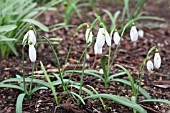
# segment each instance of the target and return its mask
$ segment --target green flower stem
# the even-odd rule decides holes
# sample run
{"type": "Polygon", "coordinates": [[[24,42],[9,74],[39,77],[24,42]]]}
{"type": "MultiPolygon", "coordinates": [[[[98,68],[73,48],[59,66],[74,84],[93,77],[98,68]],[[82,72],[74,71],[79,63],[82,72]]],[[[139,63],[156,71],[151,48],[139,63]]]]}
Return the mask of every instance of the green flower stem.
{"type": "Polygon", "coordinates": [[[33,62],[32,65],[32,71],[31,80],[30,87],[29,91],[29,96],[32,96],[30,95],[32,92],[31,93],[32,89],[32,86],[34,73],[35,66],[35,62],[33,62]]]}
{"type": "Polygon", "coordinates": [[[134,20],[132,20],[128,22],[124,27],[121,34],[119,43],[118,44],[115,51],[113,56],[112,59],[112,60],[108,69],[108,73],[110,73],[111,67],[113,64],[117,54],[118,48],[119,50],[120,43],[126,29],[133,21],[134,20]]]}
{"type": "Polygon", "coordinates": [[[57,54],[54,49],[51,43],[48,38],[44,37],[42,37],[46,39],[52,50],[54,56],[56,60],[57,68],[58,66],[59,76],[62,83],[63,90],[66,91],[67,94],[69,95],[73,102],[74,102],[74,100],[71,94],[66,87],[64,82],[63,79],[62,72],[61,74],[60,67],[60,62],[59,62],[57,54]]]}
{"type": "Polygon", "coordinates": [[[147,60],[149,57],[150,53],[156,49],[155,45],[154,47],[151,48],[148,52],[146,57],[143,61],[143,62],[140,67],[140,69],[138,73],[138,80],[139,80],[137,85],[138,85],[137,90],[136,93],[137,91],[136,95],[136,99],[137,99],[139,91],[139,88],[141,85],[142,76],[144,72],[144,68],[147,60]]]}
{"type": "Polygon", "coordinates": [[[25,77],[25,73],[24,60],[24,47],[26,46],[23,46],[22,49],[22,73],[23,79],[24,89],[24,93],[27,93],[26,86],[25,77]]]}
{"type": "MultiPolygon", "coordinates": [[[[84,53],[84,58],[83,65],[82,72],[80,80],[80,85],[79,96],[81,96],[82,90],[83,81],[84,75],[85,66],[86,60],[87,47],[88,47],[86,42],[85,52],[84,53]]],[[[78,106],[80,106],[80,102],[81,102],[79,98],[78,102],[78,106]]]]}

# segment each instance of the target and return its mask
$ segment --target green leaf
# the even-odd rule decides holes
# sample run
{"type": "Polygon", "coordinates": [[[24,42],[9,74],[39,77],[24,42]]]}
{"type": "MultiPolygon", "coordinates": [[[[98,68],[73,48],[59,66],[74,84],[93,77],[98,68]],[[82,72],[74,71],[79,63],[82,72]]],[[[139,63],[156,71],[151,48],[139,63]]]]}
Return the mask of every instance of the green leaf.
{"type": "MultiPolygon", "coordinates": [[[[82,90],[88,94],[91,95],[93,94],[91,91],[84,87],[82,87],[82,90]]],[[[68,85],[77,89],[80,89],[80,86],[74,85],[68,85]]]]}
{"type": "MultiPolygon", "coordinates": [[[[23,82],[23,78],[9,78],[11,79],[7,79],[1,82],[1,83],[12,82],[23,82]]],[[[50,87],[47,82],[37,79],[33,79],[33,83],[36,83],[50,88],[50,87]]],[[[25,78],[25,82],[31,82],[31,78],[25,78]]]]}
{"type": "Polygon", "coordinates": [[[78,97],[83,104],[85,105],[85,103],[82,97],[77,94],[74,92],[69,92],[72,94],[78,97]]]}
{"type": "Polygon", "coordinates": [[[23,91],[25,90],[21,87],[16,85],[8,84],[1,84],[0,82],[0,88],[12,88],[17,89],[23,91]]]}
{"type": "Polygon", "coordinates": [[[17,28],[17,26],[15,25],[3,25],[5,26],[0,26],[0,32],[8,32],[13,30],[17,28]]]}
{"type": "Polygon", "coordinates": [[[122,66],[118,64],[114,64],[120,68],[124,71],[125,71],[128,76],[129,80],[131,84],[132,92],[132,93],[134,97],[136,92],[134,86],[134,82],[133,78],[131,74],[127,69],[122,66]]]}
{"type": "Polygon", "coordinates": [[[59,105],[58,97],[57,96],[56,91],[48,75],[47,74],[46,70],[45,70],[44,66],[40,60],[41,68],[43,71],[47,80],[49,84],[55,99],[57,105],[59,105]]]}
{"type": "Polygon", "coordinates": [[[22,21],[27,22],[33,24],[37,26],[41,29],[46,32],[50,32],[49,31],[48,27],[47,27],[43,24],[38,21],[37,21],[33,19],[25,19],[22,21]]]}
{"type": "MultiPolygon", "coordinates": [[[[148,95],[150,94],[146,92],[143,88],[139,87],[139,92],[146,98],[149,99],[151,99],[150,95],[148,95]]],[[[131,86],[131,83],[129,81],[121,79],[113,79],[113,81],[118,82],[120,82],[127,85],[131,86]]],[[[135,83],[134,86],[134,88],[137,89],[138,87],[135,83]]]]}
{"type": "Polygon", "coordinates": [[[161,99],[146,99],[148,100],[143,100],[139,102],[157,102],[164,103],[170,105],[170,101],[169,100],[161,99]]]}
{"type": "Polygon", "coordinates": [[[33,89],[32,90],[30,95],[31,95],[37,91],[40,90],[44,90],[49,88],[42,86],[38,86],[33,89]]]}
{"type": "Polygon", "coordinates": [[[24,98],[26,94],[24,93],[20,94],[19,94],[18,98],[17,96],[16,109],[16,113],[22,113],[22,107],[24,98]]]}
{"type": "MultiPolygon", "coordinates": [[[[104,81],[103,77],[98,74],[92,73],[91,71],[87,70],[85,70],[84,73],[85,74],[94,76],[98,78],[100,78],[104,83],[104,81]]],[[[82,73],[82,70],[68,70],[64,72],[69,73],[74,73],[72,74],[77,73],[82,73]]]]}
{"type": "Polygon", "coordinates": [[[123,105],[127,106],[136,110],[140,113],[147,113],[147,111],[142,108],[142,107],[135,103],[124,97],[114,95],[108,94],[93,94],[95,95],[88,96],[83,99],[86,100],[84,99],[95,98],[101,98],[99,97],[109,99],[119,103],[123,105]]]}
{"type": "Polygon", "coordinates": [[[3,35],[0,35],[0,42],[3,41],[15,41],[17,40],[13,38],[9,38],[3,35]]]}
{"type": "Polygon", "coordinates": [[[125,75],[127,73],[125,72],[120,72],[116,73],[112,75],[109,76],[109,80],[110,80],[115,77],[122,76],[120,75],[125,75]]]}

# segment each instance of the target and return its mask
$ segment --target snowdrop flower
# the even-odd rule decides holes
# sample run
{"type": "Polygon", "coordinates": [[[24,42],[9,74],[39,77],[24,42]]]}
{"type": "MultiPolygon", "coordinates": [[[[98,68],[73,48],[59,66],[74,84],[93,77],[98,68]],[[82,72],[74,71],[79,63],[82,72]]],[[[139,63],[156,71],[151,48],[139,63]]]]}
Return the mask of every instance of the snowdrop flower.
{"type": "Polygon", "coordinates": [[[29,40],[27,41],[31,40],[33,45],[37,44],[36,43],[36,38],[35,34],[33,30],[29,30],[24,36],[22,44],[23,44],[27,43],[24,41],[29,40]]]}
{"type": "Polygon", "coordinates": [[[107,31],[103,28],[99,28],[99,31],[98,32],[96,41],[98,48],[102,48],[104,45],[106,40],[107,45],[110,46],[111,46],[111,40],[110,36],[107,31]]]}
{"type": "Polygon", "coordinates": [[[96,44],[95,42],[94,49],[95,54],[102,54],[102,48],[100,48],[97,46],[97,42],[96,44]]]}
{"type": "Polygon", "coordinates": [[[31,62],[35,62],[36,60],[36,51],[33,44],[30,44],[29,47],[29,57],[31,61],[31,62]]]}
{"type": "Polygon", "coordinates": [[[104,74],[104,73],[103,69],[100,69],[99,72],[100,74],[104,74]]]}
{"type": "Polygon", "coordinates": [[[90,42],[91,44],[93,36],[92,31],[90,31],[89,25],[88,27],[85,34],[86,42],[89,43],[90,42]]]}
{"type": "Polygon", "coordinates": [[[114,35],[113,39],[115,44],[118,45],[120,41],[120,37],[116,29],[114,35]]]}
{"type": "Polygon", "coordinates": [[[144,36],[144,31],[143,30],[139,30],[138,33],[139,37],[143,38],[144,36]]]}
{"type": "Polygon", "coordinates": [[[130,35],[131,41],[133,42],[137,41],[138,37],[138,32],[135,25],[134,26],[134,22],[132,28],[131,26],[130,35]]]}
{"type": "Polygon", "coordinates": [[[154,69],[152,61],[149,59],[147,62],[147,67],[148,71],[150,71],[154,69]]]}
{"type": "Polygon", "coordinates": [[[159,69],[161,65],[161,59],[158,49],[156,49],[154,59],[154,64],[155,68],[159,69]]]}

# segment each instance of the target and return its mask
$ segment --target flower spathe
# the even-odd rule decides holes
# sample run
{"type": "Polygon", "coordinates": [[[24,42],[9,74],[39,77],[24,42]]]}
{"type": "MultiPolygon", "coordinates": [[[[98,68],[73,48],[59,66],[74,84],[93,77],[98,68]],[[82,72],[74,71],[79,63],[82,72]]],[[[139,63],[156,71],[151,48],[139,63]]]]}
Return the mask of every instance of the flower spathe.
{"type": "Polygon", "coordinates": [[[29,57],[31,61],[31,62],[35,62],[36,60],[36,52],[35,48],[33,44],[29,45],[29,57]]]}
{"type": "Polygon", "coordinates": [[[155,68],[159,69],[161,65],[161,58],[159,53],[157,49],[154,57],[154,64],[155,68]]]}
{"type": "Polygon", "coordinates": [[[90,28],[87,28],[85,35],[86,41],[88,44],[90,42],[91,44],[93,36],[92,31],[90,31],[90,28]]]}
{"type": "Polygon", "coordinates": [[[110,46],[111,46],[111,40],[110,36],[107,31],[103,28],[99,28],[99,31],[98,32],[96,41],[98,48],[102,48],[104,45],[106,40],[107,45],[110,46]]]}
{"type": "Polygon", "coordinates": [[[97,46],[97,42],[96,44],[95,42],[94,49],[95,54],[102,54],[102,48],[100,48],[97,46]]]}
{"type": "Polygon", "coordinates": [[[154,69],[154,67],[152,61],[149,59],[147,62],[147,67],[148,71],[150,71],[154,69]]]}
{"type": "Polygon", "coordinates": [[[114,33],[114,35],[113,39],[115,44],[118,45],[120,41],[120,37],[117,31],[114,33]]]}
{"type": "Polygon", "coordinates": [[[130,32],[130,37],[132,42],[133,42],[137,41],[138,37],[138,32],[136,28],[136,26],[132,26],[130,32]]]}

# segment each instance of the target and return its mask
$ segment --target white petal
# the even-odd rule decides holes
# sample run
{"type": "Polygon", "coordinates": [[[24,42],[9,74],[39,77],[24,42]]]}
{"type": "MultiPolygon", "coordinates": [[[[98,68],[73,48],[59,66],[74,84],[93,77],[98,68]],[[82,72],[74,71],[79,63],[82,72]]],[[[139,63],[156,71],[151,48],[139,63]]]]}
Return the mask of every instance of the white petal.
{"type": "Polygon", "coordinates": [[[147,63],[147,67],[148,71],[149,71],[153,70],[154,66],[153,68],[153,64],[151,60],[150,59],[147,63]]]}
{"type": "Polygon", "coordinates": [[[139,37],[143,38],[144,36],[144,31],[143,30],[139,30],[138,33],[139,37]]]}
{"type": "Polygon", "coordinates": [[[90,30],[90,29],[89,27],[86,31],[85,36],[87,43],[92,42],[92,38],[93,36],[92,31],[91,33],[90,30]],[[89,35],[89,37],[87,36],[89,35]],[[90,35],[89,33],[90,32],[90,35]]]}
{"type": "Polygon", "coordinates": [[[96,41],[98,48],[102,48],[104,46],[105,42],[105,29],[103,28],[99,28],[99,31],[98,32],[96,41]]]}
{"type": "Polygon", "coordinates": [[[130,35],[131,41],[134,41],[132,42],[137,41],[138,37],[138,33],[136,27],[137,26],[132,26],[130,31],[130,35]]]}
{"type": "Polygon", "coordinates": [[[104,74],[103,69],[100,69],[99,72],[100,74],[104,74]]]}
{"type": "Polygon", "coordinates": [[[29,41],[33,41],[32,42],[34,46],[36,43],[36,38],[35,34],[33,30],[29,30],[28,32],[29,36],[29,41]]]}
{"type": "Polygon", "coordinates": [[[160,53],[155,53],[154,60],[154,64],[155,68],[159,69],[161,65],[161,58],[159,54],[160,53]]]}
{"type": "Polygon", "coordinates": [[[119,36],[118,32],[116,32],[115,31],[114,36],[113,40],[114,38],[114,42],[117,46],[118,45],[120,40],[120,36],[119,36]]]}
{"type": "Polygon", "coordinates": [[[29,57],[31,61],[31,62],[35,62],[36,60],[36,51],[34,47],[34,45],[29,45],[29,57]]]}
{"type": "Polygon", "coordinates": [[[106,42],[108,46],[111,46],[111,39],[109,34],[105,29],[105,36],[106,42]]]}
{"type": "Polygon", "coordinates": [[[23,44],[27,43],[25,41],[27,40],[28,36],[28,31],[24,36],[22,43],[23,44]]]}
{"type": "Polygon", "coordinates": [[[97,43],[95,43],[94,48],[95,55],[96,54],[102,54],[102,48],[98,48],[97,43]]]}

